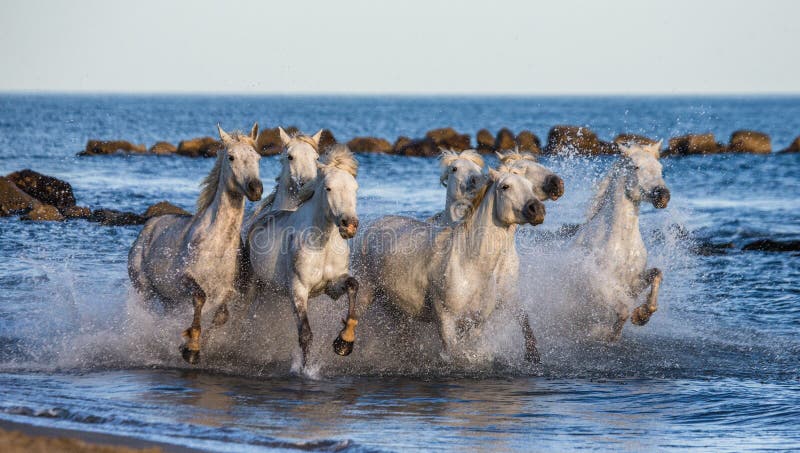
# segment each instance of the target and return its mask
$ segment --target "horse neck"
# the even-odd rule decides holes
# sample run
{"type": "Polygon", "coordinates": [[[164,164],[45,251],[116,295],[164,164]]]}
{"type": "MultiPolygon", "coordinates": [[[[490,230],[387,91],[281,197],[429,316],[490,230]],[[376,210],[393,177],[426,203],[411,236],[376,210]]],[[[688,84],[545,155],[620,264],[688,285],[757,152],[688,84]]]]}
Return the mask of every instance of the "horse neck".
{"type": "Polygon", "coordinates": [[[211,204],[196,216],[195,222],[207,226],[208,236],[212,237],[218,235],[223,235],[227,232],[235,231],[237,237],[243,221],[245,201],[243,195],[237,192],[232,192],[227,189],[227,181],[220,178],[214,198],[211,204]]]}
{"type": "Polygon", "coordinates": [[[289,193],[290,182],[290,171],[288,165],[285,165],[282,169],[282,171],[278,179],[276,192],[272,207],[273,210],[286,210],[293,209],[297,207],[298,200],[289,193]]]}
{"type": "Polygon", "coordinates": [[[493,183],[485,194],[483,199],[470,218],[460,224],[454,232],[453,246],[459,248],[463,252],[461,256],[483,267],[494,268],[495,263],[514,242],[514,234],[516,230],[516,225],[506,226],[499,223],[494,217],[494,203],[495,187],[493,183]]]}
{"type": "MultiPolygon", "coordinates": [[[[332,236],[337,227],[328,217],[324,200],[321,191],[316,187],[314,193],[311,198],[301,204],[293,214],[293,217],[304,226],[313,227],[317,231],[321,233],[320,235],[309,235],[314,237],[309,239],[320,245],[327,243],[332,236]]],[[[323,184],[319,180],[318,185],[323,184]]]]}
{"type": "Polygon", "coordinates": [[[639,235],[639,203],[632,201],[627,197],[625,188],[626,176],[619,176],[611,179],[604,192],[600,197],[599,204],[593,216],[587,221],[585,230],[593,232],[592,237],[601,237],[605,240],[611,242],[616,238],[621,239],[628,239],[634,234],[639,235]]]}
{"type": "Polygon", "coordinates": [[[449,223],[457,222],[463,220],[460,218],[456,218],[453,212],[455,206],[460,203],[470,203],[470,201],[468,200],[459,199],[453,188],[448,184],[447,192],[446,201],[444,212],[445,219],[449,223]]]}

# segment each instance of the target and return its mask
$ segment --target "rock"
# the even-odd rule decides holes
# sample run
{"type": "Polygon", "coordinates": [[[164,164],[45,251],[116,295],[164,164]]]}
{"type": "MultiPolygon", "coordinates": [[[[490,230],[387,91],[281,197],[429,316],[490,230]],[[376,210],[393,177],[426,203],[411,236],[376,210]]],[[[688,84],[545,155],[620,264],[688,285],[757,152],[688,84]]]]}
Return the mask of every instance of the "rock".
{"type": "Polygon", "coordinates": [[[537,154],[541,154],[541,143],[538,137],[530,131],[524,130],[518,133],[515,141],[519,151],[525,151],[537,154]]]}
{"type": "Polygon", "coordinates": [[[392,151],[392,146],[386,139],[371,137],[355,137],[346,144],[354,152],[372,152],[387,153],[392,151]]]}
{"type": "Polygon", "coordinates": [[[331,147],[337,143],[336,139],[332,132],[328,129],[323,129],[320,138],[319,143],[319,147],[320,153],[327,151],[331,147]]]}
{"type": "Polygon", "coordinates": [[[167,155],[175,153],[178,149],[174,145],[168,142],[161,141],[154,144],[148,151],[152,154],[163,155],[167,155]]]}
{"type": "Polygon", "coordinates": [[[783,153],[795,153],[800,152],[800,136],[799,136],[794,139],[794,140],[789,146],[781,151],[783,153]]]}
{"type": "Polygon", "coordinates": [[[144,217],[134,213],[121,211],[110,209],[99,209],[92,212],[92,213],[88,220],[93,222],[97,222],[106,226],[118,226],[137,225],[144,224],[146,220],[144,217]]]}
{"type": "Polygon", "coordinates": [[[56,207],[54,206],[42,203],[38,203],[27,213],[20,217],[20,220],[29,221],[63,221],[64,218],[56,207]]]}
{"type": "MultiPolygon", "coordinates": [[[[279,129],[276,127],[269,129],[262,129],[256,141],[256,151],[263,156],[275,155],[281,153],[283,149],[283,145],[280,136],[279,129]]],[[[290,135],[300,132],[298,128],[294,126],[290,126],[283,129],[290,135]]],[[[319,149],[324,149],[321,145],[319,149]]]]}
{"type": "Polygon", "coordinates": [[[397,153],[402,149],[411,143],[412,140],[408,137],[404,136],[401,136],[397,138],[392,146],[392,151],[393,153],[397,153]]]}
{"type": "Polygon", "coordinates": [[[117,140],[113,141],[93,140],[89,140],[86,145],[85,150],[76,154],[79,156],[106,155],[118,153],[147,153],[147,148],[142,144],[134,144],[127,141],[117,140]]]}
{"type": "Polygon", "coordinates": [[[476,136],[477,146],[477,150],[482,153],[489,153],[495,150],[494,146],[495,138],[489,130],[485,129],[482,129],[477,132],[476,136]]]}
{"type": "Polygon", "coordinates": [[[177,155],[196,158],[199,157],[216,157],[218,151],[224,147],[221,142],[211,137],[202,137],[181,141],[178,146],[176,152],[177,155]]]}
{"type": "Polygon", "coordinates": [[[70,184],[56,178],[44,175],[29,169],[26,169],[7,175],[8,179],[24,192],[43,203],[53,205],[59,209],[63,209],[75,205],[76,202],[72,188],[70,184]]]}
{"type": "Polygon", "coordinates": [[[4,177],[0,177],[0,217],[12,215],[26,212],[34,207],[37,202],[33,197],[21,190],[10,180],[4,177]]]}
{"type": "Polygon", "coordinates": [[[769,154],[772,150],[770,137],[766,134],[761,132],[748,130],[739,130],[732,133],[727,151],[734,152],[738,152],[758,154],[769,154]]]}
{"type": "Polygon", "coordinates": [[[514,135],[508,128],[503,128],[497,133],[494,145],[495,150],[501,151],[514,149],[516,146],[516,140],[514,135]]]}
{"type": "Polygon", "coordinates": [[[593,155],[612,154],[617,152],[617,148],[614,144],[606,142],[600,140],[594,132],[585,127],[558,125],[550,129],[546,146],[545,151],[550,154],[573,153],[584,155],[593,155]]]}
{"type": "Polygon", "coordinates": [[[671,138],[669,141],[668,147],[663,154],[667,156],[682,155],[705,154],[713,154],[718,153],[724,150],[724,146],[716,142],[714,135],[711,132],[706,134],[692,134],[671,138]]]}
{"type": "Polygon", "coordinates": [[[179,207],[172,204],[167,201],[161,201],[147,208],[143,215],[144,219],[149,219],[153,217],[164,215],[168,215],[191,216],[191,213],[179,207]]]}
{"type": "Polygon", "coordinates": [[[795,252],[800,251],[800,240],[779,241],[768,239],[763,239],[751,242],[745,245],[741,250],[748,251],[781,252],[795,252]]]}
{"type": "Polygon", "coordinates": [[[92,216],[92,211],[88,207],[76,206],[72,206],[61,210],[61,214],[68,219],[88,219],[92,216]]]}
{"type": "Polygon", "coordinates": [[[394,153],[398,155],[422,157],[431,157],[438,156],[440,152],[439,148],[432,139],[426,137],[421,139],[405,139],[401,145],[394,148],[394,153]]]}
{"type": "Polygon", "coordinates": [[[467,134],[461,134],[451,127],[450,127],[431,130],[426,133],[425,138],[431,140],[438,149],[440,147],[457,151],[461,151],[471,148],[471,137],[467,134]]]}
{"type": "Polygon", "coordinates": [[[616,136],[613,140],[613,144],[625,144],[650,145],[654,145],[658,143],[658,141],[642,135],[628,133],[624,133],[616,136]]]}

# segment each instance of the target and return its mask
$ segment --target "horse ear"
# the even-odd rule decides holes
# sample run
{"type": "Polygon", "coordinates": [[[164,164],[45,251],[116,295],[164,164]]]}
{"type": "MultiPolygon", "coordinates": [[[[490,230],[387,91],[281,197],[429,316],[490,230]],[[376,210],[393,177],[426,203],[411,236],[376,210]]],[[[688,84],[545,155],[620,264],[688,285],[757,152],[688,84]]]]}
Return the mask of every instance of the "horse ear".
{"type": "Polygon", "coordinates": [[[250,136],[254,141],[257,140],[258,134],[258,128],[259,130],[258,124],[256,121],[251,129],[250,136]]]}
{"type": "Polygon", "coordinates": [[[628,156],[630,155],[633,148],[630,144],[626,142],[621,142],[623,143],[618,143],[617,146],[619,148],[620,154],[624,156],[628,156]]]}
{"type": "Polygon", "coordinates": [[[284,146],[288,145],[291,139],[291,137],[279,126],[278,128],[281,141],[284,146]]]}
{"type": "Polygon", "coordinates": [[[318,132],[311,137],[317,146],[318,147],[320,142],[321,136],[323,132],[323,131],[321,128],[318,132]]]}
{"type": "Polygon", "coordinates": [[[663,138],[656,143],[650,146],[650,151],[656,159],[660,159],[660,153],[663,143],[663,138]]]}
{"type": "Polygon", "coordinates": [[[220,138],[223,143],[227,145],[233,141],[229,134],[224,131],[218,123],[217,125],[220,138]]]}

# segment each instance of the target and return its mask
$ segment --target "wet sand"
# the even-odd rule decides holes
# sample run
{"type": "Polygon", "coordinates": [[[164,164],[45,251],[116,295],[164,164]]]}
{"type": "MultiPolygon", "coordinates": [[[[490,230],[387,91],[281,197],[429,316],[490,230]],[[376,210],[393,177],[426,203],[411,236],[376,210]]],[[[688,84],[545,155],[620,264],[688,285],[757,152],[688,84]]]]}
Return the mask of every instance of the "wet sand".
{"type": "Polygon", "coordinates": [[[130,437],[67,429],[44,427],[8,421],[0,419],[0,451],[7,453],[47,453],[56,452],[71,453],[76,452],[99,453],[151,453],[166,452],[185,453],[202,451],[185,447],[130,437]]]}

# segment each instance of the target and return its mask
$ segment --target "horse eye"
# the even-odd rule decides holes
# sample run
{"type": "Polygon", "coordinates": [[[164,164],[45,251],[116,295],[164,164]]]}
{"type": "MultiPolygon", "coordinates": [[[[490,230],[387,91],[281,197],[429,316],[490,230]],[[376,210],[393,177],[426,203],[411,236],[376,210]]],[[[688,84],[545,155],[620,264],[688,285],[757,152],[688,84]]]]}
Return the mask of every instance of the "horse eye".
{"type": "Polygon", "coordinates": [[[452,172],[457,172],[457,168],[455,167],[453,167],[452,170],[452,172]]]}
{"type": "Polygon", "coordinates": [[[293,160],[293,156],[292,155],[288,155],[287,158],[289,161],[293,160]]]}
{"type": "Polygon", "coordinates": [[[228,156],[228,160],[232,162],[233,160],[234,162],[234,156],[228,156]]]}
{"type": "Polygon", "coordinates": [[[639,166],[635,166],[634,169],[638,171],[640,168],[639,166]]]}
{"type": "Polygon", "coordinates": [[[501,187],[502,191],[503,189],[504,191],[509,189],[511,187],[507,184],[505,184],[501,187]]]}
{"type": "Polygon", "coordinates": [[[331,190],[331,188],[330,187],[326,187],[326,191],[330,192],[331,190]]]}

